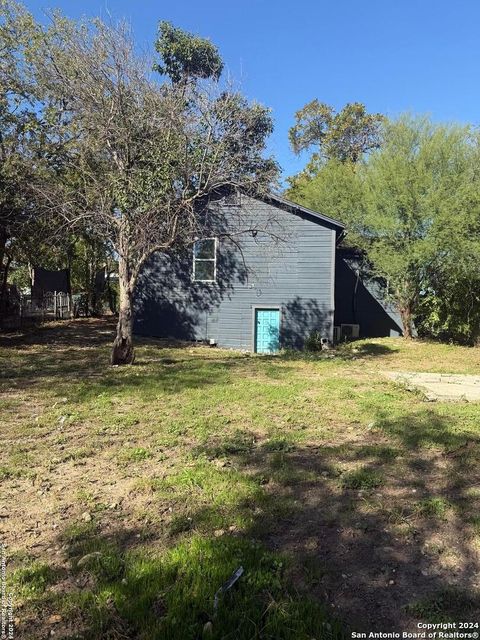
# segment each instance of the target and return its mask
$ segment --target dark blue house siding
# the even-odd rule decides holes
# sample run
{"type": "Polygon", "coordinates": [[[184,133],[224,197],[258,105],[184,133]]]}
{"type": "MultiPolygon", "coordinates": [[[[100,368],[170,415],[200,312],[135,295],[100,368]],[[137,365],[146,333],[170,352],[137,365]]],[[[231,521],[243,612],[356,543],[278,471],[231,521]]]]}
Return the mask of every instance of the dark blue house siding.
{"type": "Polygon", "coordinates": [[[358,324],[360,328],[360,337],[393,337],[402,335],[403,329],[400,314],[386,301],[385,288],[380,281],[366,277],[356,260],[348,256],[348,252],[337,248],[335,283],[335,325],[348,324],[358,324]]]}
{"type": "Polygon", "coordinates": [[[135,298],[135,330],[136,334],[188,340],[212,340],[222,347],[254,350],[254,313],[256,307],[280,308],[280,346],[299,348],[312,331],[319,331],[322,336],[331,339],[333,334],[335,275],[335,242],[339,227],[320,220],[307,212],[294,213],[275,204],[242,196],[240,215],[238,209],[221,205],[217,212],[217,223],[212,223],[212,237],[223,224],[229,228],[258,229],[257,233],[237,233],[234,243],[219,234],[217,254],[217,281],[213,283],[192,282],[193,257],[191,251],[178,255],[155,254],[145,266],[138,283],[135,298]]]}

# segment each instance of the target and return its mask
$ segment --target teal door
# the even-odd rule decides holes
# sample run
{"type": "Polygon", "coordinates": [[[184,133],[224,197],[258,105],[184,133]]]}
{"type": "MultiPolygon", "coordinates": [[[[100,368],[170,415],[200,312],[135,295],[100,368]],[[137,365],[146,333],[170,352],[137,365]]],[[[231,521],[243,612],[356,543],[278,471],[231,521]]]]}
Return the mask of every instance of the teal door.
{"type": "Polygon", "coordinates": [[[279,309],[255,309],[255,352],[260,353],[272,353],[279,350],[280,317],[280,313],[279,309]]]}

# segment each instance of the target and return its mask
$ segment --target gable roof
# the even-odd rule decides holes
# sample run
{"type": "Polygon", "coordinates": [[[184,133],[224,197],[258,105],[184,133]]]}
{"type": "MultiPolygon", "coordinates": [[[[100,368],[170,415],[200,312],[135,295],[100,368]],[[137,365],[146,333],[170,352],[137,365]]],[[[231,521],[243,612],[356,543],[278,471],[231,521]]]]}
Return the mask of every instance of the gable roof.
{"type": "Polygon", "coordinates": [[[337,237],[337,243],[341,241],[346,234],[346,229],[344,224],[337,220],[313,210],[288,200],[278,195],[271,192],[264,194],[258,194],[250,193],[239,187],[232,186],[225,187],[216,191],[216,198],[223,198],[226,192],[229,193],[234,189],[246,194],[250,197],[272,205],[299,216],[303,216],[308,218],[315,223],[320,224],[336,231],[337,237]]]}
{"type": "Polygon", "coordinates": [[[346,233],[344,224],[339,221],[290,201],[282,197],[272,193],[271,193],[260,199],[273,204],[285,210],[298,215],[304,215],[311,218],[315,222],[334,229],[343,237],[346,233]]]}

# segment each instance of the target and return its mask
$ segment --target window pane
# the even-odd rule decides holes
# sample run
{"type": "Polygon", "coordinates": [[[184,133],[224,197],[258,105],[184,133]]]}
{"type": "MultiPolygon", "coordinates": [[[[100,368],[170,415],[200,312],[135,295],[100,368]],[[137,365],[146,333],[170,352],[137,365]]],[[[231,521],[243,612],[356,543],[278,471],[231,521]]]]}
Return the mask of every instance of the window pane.
{"type": "Polygon", "coordinates": [[[207,239],[205,240],[199,240],[195,242],[194,247],[194,255],[196,258],[207,259],[215,259],[215,239],[207,239]]]}
{"type": "Polygon", "coordinates": [[[215,277],[215,269],[213,260],[207,260],[203,261],[201,260],[195,260],[195,280],[203,280],[214,281],[215,277]]]}

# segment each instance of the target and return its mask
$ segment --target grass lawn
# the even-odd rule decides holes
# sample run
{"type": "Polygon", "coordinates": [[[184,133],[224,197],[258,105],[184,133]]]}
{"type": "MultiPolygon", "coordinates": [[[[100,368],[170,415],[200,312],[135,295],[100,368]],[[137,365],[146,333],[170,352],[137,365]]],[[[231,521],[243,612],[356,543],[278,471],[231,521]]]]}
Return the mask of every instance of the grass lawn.
{"type": "Polygon", "coordinates": [[[204,347],[168,347],[157,341],[139,341],[135,366],[122,368],[108,366],[112,322],[81,320],[46,326],[36,332],[0,336],[0,535],[7,548],[7,589],[13,591],[17,638],[130,638],[176,640],[206,638],[230,640],[304,640],[348,637],[350,631],[417,630],[418,621],[477,621],[480,616],[480,410],[476,403],[431,403],[385,378],[384,371],[480,372],[480,350],[391,338],[362,341],[319,355],[254,356],[204,347]],[[232,589],[216,593],[240,565],[245,570],[232,589]]]}

